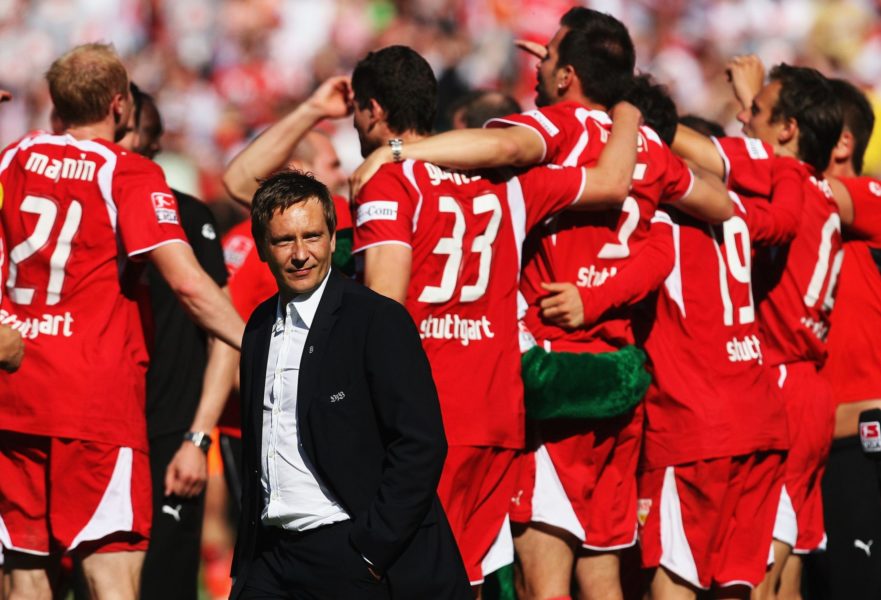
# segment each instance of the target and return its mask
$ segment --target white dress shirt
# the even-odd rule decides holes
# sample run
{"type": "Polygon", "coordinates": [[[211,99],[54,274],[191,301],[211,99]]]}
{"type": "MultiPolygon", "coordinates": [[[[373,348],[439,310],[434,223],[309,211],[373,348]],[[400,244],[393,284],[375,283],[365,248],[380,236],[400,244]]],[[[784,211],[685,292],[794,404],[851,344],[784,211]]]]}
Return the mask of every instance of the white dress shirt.
{"type": "Polygon", "coordinates": [[[307,530],[351,518],[333,498],[329,491],[317,478],[314,467],[303,450],[299,435],[297,417],[297,400],[299,368],[308,333],[327,282],[327,275],[318,288],[309,294],[300,294],[282,308],[280,299],[275,323],[271,334],[264,389],[261,456],[261,481],[264,504],[261,519],[264,524],[296,531],[307,530]]]}

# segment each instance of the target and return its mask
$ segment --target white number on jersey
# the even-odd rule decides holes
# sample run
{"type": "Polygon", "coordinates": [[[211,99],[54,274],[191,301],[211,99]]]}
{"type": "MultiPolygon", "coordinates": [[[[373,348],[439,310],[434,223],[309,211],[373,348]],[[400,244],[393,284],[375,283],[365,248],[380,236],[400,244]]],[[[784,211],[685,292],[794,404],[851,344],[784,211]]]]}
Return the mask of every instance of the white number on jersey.
{"type": "Polygon", "coordinates": [[[831,310],[834,304],[834,293],[843,258],[843,250],[839,249],[832,263],[831,273],[829,268],[832,246],[832,236],[841,230],[840,218],[838,213],[832,213],[824,224],[821,233],[821,240],[818,252],[818,257],[804,300],[806,307],[813,308],[817,303],[828,273],[829,277],[827,289],[823,304],[824,309],[831,310]]]}
{"type": "Polygon", "coordinates": [[[728,272],[736,282],[748,285],[749,304],[738,308],[738,322],[743,325],[755,321],[755,312],[751,281],[751,247],[748,228],[744,220],[738,216],[734,216],[723,223],[722,228],[725,248],[724,257],[716,237],[715,229],[711,228],[719,265],[719,278],[721,298],[723,303],[723,321],[726,326],[734,325],[734,308],[728,284],[728,272]]]}
{"type": "MultiPolygon", "coordinates": [[[[28,195],[23,199],[19,211],[39,215],[34,230],[28,237],[13,248],[10,253],[9,277],[7,283],[10,298],[17,304],[32,304],[35,289],[16,287],[16,283],[20,264],[40,250],[47,244],[58,215],[58,208],[55,202],[43,197],[28,195]]],[[[53,252],[50,258],[50,271],[46,294],[46,306],[58,304],[65,275],[65,266],[71,253],[71,242],[79,227],[82,216],[82,205],[74,199],[69,206],[53,252]]]]}
{"type": "Polygon", "coordinates": [[[640,218],[639,206],[636,200],[628,195],[621,208],[626,217],[618,232],[618,243],[607,243],[600,249],[597,258],[610,259],[626,258],[631,254],[628,245],[629,238],[638,226],[640,218]]]}
{"type": "MultiPolygon", "coordinates": [[[[440,284],[436,286],[425,286],[418,298],[420,302],[431,303],[444,303],[451,299],[455,291],[463,255],[463,241],[465,233],[465,218],[459,203],[452,196],[440,196],[438,200],[438,212],[452,213],[455,219],[451,236],[439,239],[432,253],[448,256],[444,266],[440,284]]],[[[471,251],[480,255],[477,281],[470,285],[463,285],[459,297],[460,302],[474,302],[485,294],[489,280],[492,257],[492,245],[497,236],[502,216],[502,210],[499,198],[494,194],[485,194],[474,198],[471,211],[476,215],[491,213],[490,219],[483,233],[475,237],[471,246],[471,251]]]]}

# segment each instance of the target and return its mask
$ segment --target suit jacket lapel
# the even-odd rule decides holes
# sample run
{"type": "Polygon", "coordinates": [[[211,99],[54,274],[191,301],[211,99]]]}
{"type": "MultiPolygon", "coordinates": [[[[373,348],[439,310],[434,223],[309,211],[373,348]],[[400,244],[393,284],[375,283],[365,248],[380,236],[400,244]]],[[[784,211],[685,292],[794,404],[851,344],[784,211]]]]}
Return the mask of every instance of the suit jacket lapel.
{"type": "MultiPolygon", "coordinates": [[[[317,391],[319,372],[319,367],[322,358],[329,344],[330,333],[337,319],[337,311],[341,305],[343,281],[341,276],[332,271],[329,277],[306,340],[301,360],[299,373],[297,406],[299,423],[304,424],[314,397],[317,391]]],[[[301,425],[300,431],[304,444],[311,454],[311,440],[309,428],[301,425]]]]}
{"type": "Polygon", "coordinates": [[[260,323],[255,332],[255,351],[250,367],[250,371],[252,376],[249,396],[251,403],[249,412],[255,436],[258,455],[262,444],[262,418],[263,400],[265,389],[269,348],[272,332],[276,320],[278,297],[277,293],[268,308],[261,317],[260,323]]]}

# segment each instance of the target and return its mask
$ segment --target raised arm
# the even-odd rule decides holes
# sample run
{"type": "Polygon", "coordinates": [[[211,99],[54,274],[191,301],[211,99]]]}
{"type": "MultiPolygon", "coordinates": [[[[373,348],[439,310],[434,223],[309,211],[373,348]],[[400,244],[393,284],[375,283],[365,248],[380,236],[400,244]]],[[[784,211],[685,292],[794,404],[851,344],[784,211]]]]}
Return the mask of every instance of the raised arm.
{"type": "Polygon", "coordinates": [[[597,206],[618,206],[624,202],[629,192],[636,163],[638,130],[641,120],[641,112],[629,102],[621,102],[611,109],[613,121],[611,134],[595,166],[586,168],[586,184],[576,204],[582,208],[597,208],[597,206]]]}
{"type": "Polygon", "coordinates": [[[144,254],[154,265],[173,291],[187,312],[199,326],[235,348],[240,350],[244,324],[228,298],[214,280],[202,269],[189,245],[176,243],[170,243],[158,247],[144,254]]]}
{"type": "Polygon", "coordinates": [[[710,138],[684,125],[678,124],[671,149],[682,158],[721,179],[725,178],[725,163],[718,149],[710,138]]]}
{"type": "Polygon", "coordinates": [[[706,173],[698,168],[693,168],[694,182],[689,192],[681,198],[668,204],[675,206],[684,212],[694,217],[712,224],[719,224],[730,218],[734,213],[734,207],[723,182],[712,173],[706,173]]]}
{"type": "Polygon", "coordinates": [[[288,163],[293,152],[302,139],[317,123],[326,118],[341,118],[351,113],[350,92],[350,81],[348,77],[341,76],[328,79],[305,101],[279,121],[271,126],[256,138],[230,162],[223,176],[223,183],[229,194],[236,200],[246,205],[250,205],[251,199],[259,184],[259,180],[282,168],[288,163]]]}
{"type": "MultiPolygon", "coordinates": [[[[424,161],[454,169],[472,169],[508,166],[530,166],[541,162],[545,151],[544,141],[536,132],[526,127],[514,126],[497,129],[466,129],[454,130],[405,144],[402,149],[402,158],[424,161]]],[[[351,197],[355,197],[363,186],[383,164],[393,161],[391,148],[384,146],[375,150],[356,170],[350,178],[351,197]]]]}

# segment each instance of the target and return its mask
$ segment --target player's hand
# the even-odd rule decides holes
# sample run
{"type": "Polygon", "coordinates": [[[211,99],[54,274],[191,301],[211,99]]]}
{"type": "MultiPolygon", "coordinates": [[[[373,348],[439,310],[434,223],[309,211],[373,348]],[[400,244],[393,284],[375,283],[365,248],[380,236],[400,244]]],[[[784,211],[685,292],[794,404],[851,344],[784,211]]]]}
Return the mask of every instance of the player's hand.
{"type": "Polygon", "coordinates": [[[547,48],[539,43],[523,39],[518,39],[514,41],[516,47],[532,55],[540,60],[544,60],[548,53],[547,48]]]}
{"type": "Polygon", "coordinates": [[[306,101],[309,107],[323,118],[340,118],[350,115],[353,111],[353,95],[349,76],[336,76],[328,79],[321,84],[306,101]]]}
{"type": "Polygon", "coordinates": [[[194,444],[185,440],[167,467],[165,481],[165,488],[164,492],[166,496],[175,495],[182,497],[191,497],[197,495],[203,490],[207,480],[207,458],[204,452],[194,444]]]}
{"type": "Polygon", "coordinates": [[[613,121],[624,119],[634,119],[641,123],[642,121],[642,113],[636,106],[625,100],[622,100],[615,104],[610,111],[610,116],[613,121]]]}
{"type": "Polygon", "coordinates": [[[18,331],[5,325],[0,325],[0,368],[8,372],[13,372],[18,369],[22,361],[24,354],[24,342],[22,336],[18,331]]]}
{"type": "Polygon", "coordinates": [[[8,91],[3,89],[0,89],[0,103],[12,100],[12,96],[11,92],[8,91]]]}
{"type": "Polygon", "coordinates": [[[566,282],[541,283],[542,288],[550,294],[541,300],[540,305],[542,318],[564,329],[576,329],[584,325],[584,312],[580,292],[574,284],[566,282]]]}
{"type": "Polygon", "coordinates": [[[751,54],[747,55],[736,56],[729,61],[726,68],[726,72],[731,83],[736,97],[743,109],[750,109],[754,99],[763,88],[765,76],[765,67],[757,55],[751,54]]]}
{"type": "Polygon", "coordinates": [[[354,201],[363,186],[372,178],[382,165],[393,161],[393,155],[390,147],[385,145],[378,148],[372,152],[352,174],[349,179],[350,195],[350,199],[354,201]]]}

